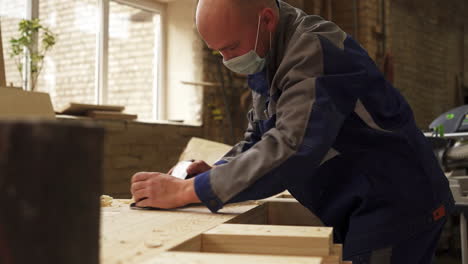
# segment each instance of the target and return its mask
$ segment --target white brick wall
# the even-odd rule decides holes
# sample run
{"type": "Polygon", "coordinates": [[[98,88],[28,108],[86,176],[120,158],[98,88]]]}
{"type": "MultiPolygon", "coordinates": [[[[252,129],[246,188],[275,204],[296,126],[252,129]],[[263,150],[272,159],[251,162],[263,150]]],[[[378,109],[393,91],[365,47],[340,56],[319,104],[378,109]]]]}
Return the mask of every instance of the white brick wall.
{"type": "MultiPolygon", "coordinates": [[[[57,42],[52,51],[48,53],[43,69],[37,84],[37,90],[50,93],[54,106],[58,109],[70,102],[95,103],[95,75],[97,14],[97,5],[95,0],[41,0],[39,10],[41,22],[58,35],[57,42]]],[[[158,25],[151,17],[151,13],[147,12],[149,20],[136,22],[131,20],[131,16],[140,13],[139,9],[111,2],[109,52],[109,83],[108,104],[115,104],[127,106],[126,112],[138,114],[140,119],[152,119],[153,101],[152,91],[155,80],[153,70],[156,38],[155,29],[158,25]]],[[[13,82],[15,86],[21,86],[21,80],[13,61],[9,58],[8,53],[10,49],[9,41],[12,37],[17,35],[17,25],[20,18],[2,17],[2,29],[5,51],[7,79],[8,83],[13,82]]],[[[24,7],[15,1],[0,0],[2,12],[6,14],[24,12],[24,7]]]]}
{"type": "Polygon", "coordinates": [[[19,73],[15,64],[14,60],[10,58],[10,45],[9,40],[13,37],[17,37],[16,31],[17,33],[18,24],[22,17],[25,13],[25,1],[0,0],[0,20],[2,32],[2,40],[5,64],[6,76],[8,86],[11,82],[15,87],[21,87],[21,77],[19,73]]]}

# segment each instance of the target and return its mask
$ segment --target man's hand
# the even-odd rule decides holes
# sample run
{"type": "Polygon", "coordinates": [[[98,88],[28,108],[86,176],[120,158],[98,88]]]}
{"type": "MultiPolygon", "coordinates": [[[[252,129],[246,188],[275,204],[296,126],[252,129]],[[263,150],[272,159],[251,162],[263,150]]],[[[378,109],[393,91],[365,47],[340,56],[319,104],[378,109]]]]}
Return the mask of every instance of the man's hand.
{"type": "MultiPolygon", "coordinates": [[[[209,165],[204,161],[200,160],[196,161],[192,160],[193,162],[187,169],[187,174],[193,176],[195,176],[202,173],[212,169],[213,167],[209,165]]],[[[174,167],[170,169],[170,171],[166,174],[171,175],[172,175],[173,169],[174,171],[175,165],[174,167]]]]}
{"type": "Polygon", "coordinates": [[[169,175],[152,172],[141,172],[134,175],[132,178],[131,192],[136,202],[138,207],[153,207],[166,209],[170,209],[184,206],[191,203],[199,203],[200,201],[195,193],[194,184],[194,179],[186,180],[182,180],[169,175]]]}
{"type": "Polygon", "coordinates": [[[190,175],[197,175],[212,169],[212,166],[208,165],[205,161],[199,160],[194,162],[187,168],[187,174],[190,175]]]}

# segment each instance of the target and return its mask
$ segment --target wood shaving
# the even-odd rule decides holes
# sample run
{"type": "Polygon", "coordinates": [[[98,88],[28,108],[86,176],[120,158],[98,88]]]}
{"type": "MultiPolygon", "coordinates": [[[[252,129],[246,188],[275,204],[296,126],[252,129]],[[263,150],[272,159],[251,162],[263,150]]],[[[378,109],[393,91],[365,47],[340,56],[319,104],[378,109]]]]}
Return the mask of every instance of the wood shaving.
{"type": "Polygon", "coordinates": [[[144,243],[147,248],[158,248],[162,246],[163,245],[162,241],[158,240],[146,240],[144,243]]]}
{"type": "Polygon", "coordinates": [[[111,196],[105,195],[101,195],[101,207],[112,207],[113,199],[111,196]]]}

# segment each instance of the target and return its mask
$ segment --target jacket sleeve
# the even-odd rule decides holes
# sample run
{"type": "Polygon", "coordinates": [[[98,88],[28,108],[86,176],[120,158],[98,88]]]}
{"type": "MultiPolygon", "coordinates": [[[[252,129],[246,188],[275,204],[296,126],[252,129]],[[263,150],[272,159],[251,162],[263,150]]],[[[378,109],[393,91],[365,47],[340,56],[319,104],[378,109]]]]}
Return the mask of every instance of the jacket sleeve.
{"type": "Polygon", "coordinates": [[[253,113],[253,108],[248,112],[247,117],[249,122],[246,131],[244,135],[244,139],[233,147],[233,148],[218,161],[213,165],[219,165],[227,163],[233,159],[240,154],[244,152],[249,149],[259,141],[261,140],[260,132],[258,130],[258,125],[254,122],[253,113]]]}
{"type": "Polygon", "coordinates": [[[302,33],[288,48],[283,61],[277,71],[275,78],[279,78],[277,84],[282,93],[277,103],[276,123],[275,127],[266,132],[258,142],[249,149],[233,158],[230,162],[219,166],[209,171],[199,175],[195,179],[195,190],[199,198],[211,211],[215,212],[228,202],[248,199],[259,199],[266,195],[273,194],[284,189],[284,182],[298,180],[305,172],[310,176],[319,165],[331,148],[347,115],[354,110],[357,99],[351,95],[338,92],[344,86],[356,86],[366,75],[359,66],[346,68],[343,72],[330,75],[325,74],[326,63],[324,46],[330,47],[334,53],[339,54],[343,51],[339,47],[313,33],[302,33]]]}

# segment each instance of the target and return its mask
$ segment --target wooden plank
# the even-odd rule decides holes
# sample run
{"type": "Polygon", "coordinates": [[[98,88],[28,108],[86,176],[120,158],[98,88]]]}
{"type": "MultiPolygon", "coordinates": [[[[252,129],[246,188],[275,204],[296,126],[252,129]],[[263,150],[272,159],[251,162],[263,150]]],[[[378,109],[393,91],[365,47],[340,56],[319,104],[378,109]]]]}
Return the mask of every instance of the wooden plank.
{"type": "Polygon", "coordinates": [[[330,248],[332,245],[332,228],[319,227],[285,226],[263,225],[222,224],[202,234],[202,252],[230,253],[257,254],[282,255],[307,256],[326,256],[330,255],[330,248]]]}
{"type": "MultiPolygon", "coordinates": [[[[130,210],[127,203],[119,202],[124,200],[113,203],[114,207],[102,208],[101,251],[101,264],[113,263],[140,264],[148,259],[158,264],[160,253],[169,252],[180,252],[184,251],[205,253],[202,244],[203,233],[226,222],[236,222],[234,219],[250,222],[266,222],[267,210],[267,205],[256,202],[229,205],[222,209],[219,214],[213,214],[203,206],[198,206],[175,210],[165,211],[154,211],[130,210]],[[147,247],[147,241],[160,243],[157,247],[147,247]]],[[[338,257],[334,256],[333,248],[330,244],[329,252],[333,256],[323,257],[331,264],[340,264],[338,257]]],[[[219,263],[218,259],[210,263],[219,263]]]]}
{"type": "Polygon", "coordinates": [[[212,164],[219,160],[222,156],[232,149],[232,147],[228,145],[199,138],[193,137],[188,143],[184,151],[180,156],[179,161],[195,159],[196,160],[203,160],[209,164],[212,164]]]}
{"type": "Polygon", "coordinates": [[[174,247],[170,249],[170,251],[174,251],[193,252],[201,252],[202,250],[202,235],[198,235],[186,241],[181,244],[174,247]]]}
{"type": "Polygon", "coordinates": [[[294,199],[278,199],[275,201],[267,202],[268,210],[268,224],[275,225],[281,225],[304,226],[324,226],[320,219],[312,213],[306,208],[294,199]]]}
{"type": "Polygon", "coordinates": [[[122,112],[125,108],[124,106],[104,105],[96,105],[90,104],[74,103],[72,102],[59,111],[59,113],[69,115],[84,115],[89,111],[105,111],[122,112]]]}
{"type": "Polygon", "coordinates": [[[338,264],[342,263],[342,245],[340,244],[334,244],[331,249],[331,252],[330,256],[324,256],[323,259],[323,264],[338,264]]]}
{"type": "Polygon", "coordinates": [[[129,264],[139,264],[179,245],[199,235],[208,230],[234,218],[239,215],[257,206],[254,202],[228,205],[221,210],[218,214],[213,214],[204,206],[197,206],[169,211],[165,210],[157,211],[131,210],[127,204],[123,203],[115,203],[115,207],[110,207],[102,208],[101,237],[101,264],[114,264],[119,262],[129,264]],[[145,246],[145,241],[161,241],[161,247],[151,248],[145,246]]]}
{"type": "Polygon", "coordinates": [[[87,111],[86,116],[96,119],[100,119],[119,120],[134,120],[138,118],[138,115],[121,113],[120,112],[104,111],[98,111],[95,110],[91,111],[87,111]]]}
{"type": "Polygon", "coordinates": [[[313,257],[309,257],[273,256],[251,255],[221,254],[205,253],[163,253],[156,257],[144,263],[145,264],[152,264],[156,263],[161,264],[216,264],[220,263],[227,264],[303,264],[321,264],[322,262],[321,258],[313,257]]]}
{"type": "Polygon", "coordinates": [[[268,207],[266,204],[262,204],[258,206],[232,219],[226,222],[226,223],[237,224],[259,224],[263,225],[268,224],[268,207]]]}
{"type": "Polygon", "coordinates": [[[243,214],[231,220],[227,223],[251,224],[276,225],[303,226],[324,226],[320,219],[303,206],[295,199],[272,198],[262,201],[262,204],[243,214]]]}
{"type": "Polygon", "coordinates": [[[3,119],[37,118],[44,119],[55,119],[55,115],[49,94],[45,93],[24,91],[17,88],[2,88],[0,91],[0,118],[3,119]]]}
{"type": "Polygon", "coordinates": [[[286,192],[281,193],[274,197],[279,198],[294,198],[292,195],[289,191],[284,191],[286,192]]]}
{"type": "Polygon", "coordinates": [[[0,263],[48,263],[53,264],[66,263],[75,264],[82,263],[97,264],[99,260],[99,198],[101,187],[104,129],[78,123],[66,124],[53,122],[15,121],[2,121],[0,127],[0,263]]]}

